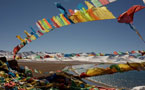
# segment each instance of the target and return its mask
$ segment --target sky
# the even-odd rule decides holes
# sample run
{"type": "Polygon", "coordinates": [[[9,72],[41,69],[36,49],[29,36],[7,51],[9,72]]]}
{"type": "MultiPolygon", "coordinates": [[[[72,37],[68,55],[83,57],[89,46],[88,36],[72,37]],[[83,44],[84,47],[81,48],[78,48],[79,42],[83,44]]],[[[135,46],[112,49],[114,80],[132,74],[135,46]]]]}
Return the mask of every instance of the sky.
{"type": "MultiPolygon", "coordinates": [[[[54,31],[48,33],[24,47],[21,51],[38,51],[57,52],[70,53],[89,52],[93,52],[100,53],[98,52],[107,53],[111,53],[114,51],[120,51],[124,52],[134,50],[145,50],[145,43],[143,43],[135,32],[131,30],[129,26],[126,24],[117,22],[117,19],[114,19],[110,20],[101,20],[83,23],[80,23],[62,27],[54,30],[54,31]]],[[[37,30],[39,28],[37,28],[35,23],[39,20],[46,18],[50,19],[53,16],[59,15],[60,14],[59,10],[55,6],[54,2],[60,2],[67,10],[70,9],[77,9],[77,5],[80,3],[84,4],[84,0],[0,0],[0,50],[12,51],[15,46],[19,44],[20,44],[20,42],[16,37],[16,35],[20,35],[23,38],[25,38],[24,29],[31,33],[30,27],[32,27],[37,30]]],[[[136,5],[141,5],[145,6],[145,5],[142,0],[117,0],[117,1],[105,6],[117,17],[122,13],[130,8],[131,6],[136,5]]],[[[143,37],[145,40],[145,9],[143,9],[135,14],[134,19],[134,24],[140,33],[143,37]]]]}

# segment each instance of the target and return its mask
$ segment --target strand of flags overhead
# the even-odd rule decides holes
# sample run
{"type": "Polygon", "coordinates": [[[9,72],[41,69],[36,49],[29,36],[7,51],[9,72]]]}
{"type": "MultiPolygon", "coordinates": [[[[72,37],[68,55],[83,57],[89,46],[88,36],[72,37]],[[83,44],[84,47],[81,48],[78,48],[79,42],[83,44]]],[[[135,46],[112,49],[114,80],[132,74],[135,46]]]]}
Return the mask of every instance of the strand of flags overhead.
{"type": "Polygon", "coordinates": [[[36,27],[37,26],[39,30],[33,30],[35,29],[31,27],[32,32],[30,33],[28,33],[25,29],[24,33],[25,33],[27,37],[23,39],[20,35],[15,36],[22,42],[20,44],[15,47],[14,46],[13,53],[14,54],[13,57],[15,58],[17,53],[26,45],[34,40],[35,40],[44,35],[44,34],[49,32],[55,29],[55,28],[59,28],[63,26],[79,23],[84,22],[99,20],[111,19],[115,19],[115,16],[103,5],[106,5],[115,1],[117,0],[90,0],[90,3],[89,1],[85,1],[87,8],[86,8],[82,5],[79,6],[79,8],[74,10],[70,9],[68,10],[69,12],[69,14],[66,10],[60,3],[55,3],[57,8],[58,8],[61,13],[57,16],[53,16],[53,17],[49,19],[43,18],[42,20],[38,20],[36,23],[36,27]]]}

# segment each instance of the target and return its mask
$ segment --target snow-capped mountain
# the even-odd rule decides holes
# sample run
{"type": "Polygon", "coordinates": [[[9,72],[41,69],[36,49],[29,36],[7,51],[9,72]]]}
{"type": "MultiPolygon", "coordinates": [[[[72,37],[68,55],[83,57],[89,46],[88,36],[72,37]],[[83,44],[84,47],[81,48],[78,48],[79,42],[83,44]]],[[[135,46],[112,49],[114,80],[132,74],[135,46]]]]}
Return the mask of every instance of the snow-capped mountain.
{"type": "MultiPolygon", "coordinates": [[[[124,54],[118,55],[110,54],[106,54],[98,56],[98,54],[92,53],[94,54],[90,53],[78,53],[74,54],[76,53],[69,54],[49,52],[37,52],[30,51],[26,52],[22,52],[18,53],[16,59],[20,59],[34,61],[32,60],[37,61],[59,61],[57,60],[62,61],[78,61],[93,62],[108,63],[119,63],[134,62],[145,62],[145,56],[140,54],[136,55],[130,54],[124,54]]],[[[4,56],[9,59],[13,58],[13,53],[8,51],[0,50],[0,57],[3,57],[4,56]]]]}
{"type": "Polygon", "coordinates": [[[12,52],[1,50],[0,51],[0,57],[4,57],[4,56],[8,58],[11,58],[13,56],[12,52]]]}
{"type": "MultiPolygon", "coordinates": [[[[52,53],[50,52],[38,52],[29,51],[25,52],[21,52],[16,55],[24,58],[28,58],[31,59],[39,55],[40,56],[45,57],[43,56],[48,55],[54,56],[57,54],[53,52],[52,53]]],[[[0,51],[0,57],[4,57],[4,56],[8,58],[13,58],[13,53],[9,51],[1,50],[0,51]]]]}

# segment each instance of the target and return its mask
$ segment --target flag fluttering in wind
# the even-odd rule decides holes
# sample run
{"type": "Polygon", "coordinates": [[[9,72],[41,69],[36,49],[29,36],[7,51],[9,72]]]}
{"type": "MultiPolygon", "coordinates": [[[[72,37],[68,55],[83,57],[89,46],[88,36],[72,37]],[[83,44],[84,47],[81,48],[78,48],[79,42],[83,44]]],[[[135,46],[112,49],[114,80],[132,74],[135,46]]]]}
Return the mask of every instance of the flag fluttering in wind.
{"type": "Polygon", "coordinates": [[[144,43],[145,43],[145,42],[141,35],[138,31],[133,24],[134,14],[139,11],[145,8],[145,6],[137,5],[135,5],[133,6],[123,13],[118,17],[118,22],[120,23],[124,23],[129,24],[130,28],[134,31],[136,32],[136,33],[144,43]]]}
{"type": "Polygon", "coordinates": [[[115,1],[117,0],[89,0],[92,2],[86,1],[85,2],[86,6],[82,5],[84,4],[79,4],[78,9],[73,10],[71,9],[70,8],[67,13],[67,10],[61,4],[56,2],[55,4],[58,9],[60,12],[61,13],[57,16],[51,16],[53,17],[49,19],[43,18],[42,20],[38,20],[36,23],[36,25],[38,28],[38,30],[33,30],[35,29],[31,27],[32,32],[30,33],[28,33],[25,29],[24,33],[26,34],[26,38],[22,39],[20,35],[15,36],[22,42],[14,48],[13,51],[14,57],[13,55],[14,59],[16,55],[20,50],[22,48],[26,45],[34,40],[35,40],[47,33],[55,29],[56,28],[58,28],[69,25],[74,24],[85,22],[100,20],[111,19],[115,19],[116,17],[103,5],[106,5],[115,1]]]}

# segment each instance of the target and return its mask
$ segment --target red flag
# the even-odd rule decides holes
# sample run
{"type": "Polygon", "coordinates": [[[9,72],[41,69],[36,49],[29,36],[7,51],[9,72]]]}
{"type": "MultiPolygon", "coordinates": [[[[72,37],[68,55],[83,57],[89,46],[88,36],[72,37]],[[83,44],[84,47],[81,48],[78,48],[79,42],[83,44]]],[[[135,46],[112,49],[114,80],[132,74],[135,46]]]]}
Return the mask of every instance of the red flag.
{"type": "Polygon", "coordinates": [[[113,51],[114,55],[118,55],[118,52],[114,51],[114,53],[113,51]]]}
{"type": "Polygon", "coordinates": [[[132,54],[137,53],[135,51],[131,51],[132,54]]]}
{"type": "Polygon", "coordinates": [[[125,12],[121,14],[118,18],[118,22],[121,23],[133,23],[133,17],[135,12],[136,14],[136,12],[141,10],[141,9],[145,8],[145,6],[137,5],[135,5],[130,8],[125,12]]]}
{"type": "Polygon", "coordinates": [[[69,9],[69,13],[72,15],[76,14],[75,13],[72,9],[69,9]]]}
{"type": "Polygon", "coordinates": [[[19,45],[17,45],[13,50],[13,59],[15,59],[17,52],[21,49],[19,45]]]}
{"type": "Polygon", "coordinates": [[[98,0],[100,1],[102,5],[106,5],[110,3],[109,2],[108,0],[98,0]]]}

